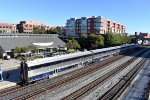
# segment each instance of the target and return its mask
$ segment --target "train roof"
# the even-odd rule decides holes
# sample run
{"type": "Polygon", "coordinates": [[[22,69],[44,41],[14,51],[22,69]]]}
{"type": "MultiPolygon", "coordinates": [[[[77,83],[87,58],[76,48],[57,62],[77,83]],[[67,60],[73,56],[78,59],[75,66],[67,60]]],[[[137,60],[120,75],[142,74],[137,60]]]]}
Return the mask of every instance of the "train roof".
{"type": "Polygon", "coordinates": [[[32,61],[27,61],[28,67],[37,65],[47,63],[58,61],[67,59],[77,57],[86,55],[91,54],[93,53],[89,51],[84,51],[86,52],[80,52],[68,54],[59,56],[50,57],[37,59],[32,61]]]}
{"type": "Polygon", "coordinates": [[[94,53],[96,53],[105,51],[117,49],[116,47],[111,47],[109,48],[105,48],[93,50],[90,50],[94,53]]]}
{"type": "Polygon", "coordinates": [[[134,46],[136,44],[123,44],[125,45],[112,47],[99,49],[94,50],[90,50],[94,53],[96,53],[106,51],[117,49],[124,48],[122,47],[134,46]]]}
{"type": "Polygon", "coordinates": [[[100,49],[88,51],[82,52],[73,53],[59,56],[50,57],[37,59],[32,61],[27,61],[28,67],[29,67],[41,64],[53,62],[67,59],[77,57],[86,55],[91,54],[92,54],[92,51],[94,53],[106,51],[111,50],[118,49],[123,47],[132,46],[136,44],[132,44],[128,45],[129,44],[126,45],[118,46],[107,48],[100,49]]]}

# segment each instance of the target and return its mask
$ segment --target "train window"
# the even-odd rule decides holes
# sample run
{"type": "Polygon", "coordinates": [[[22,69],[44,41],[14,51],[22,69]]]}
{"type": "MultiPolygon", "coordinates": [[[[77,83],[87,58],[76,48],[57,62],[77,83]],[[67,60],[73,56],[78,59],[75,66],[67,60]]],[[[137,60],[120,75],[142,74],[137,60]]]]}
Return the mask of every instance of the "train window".
{"type": "Polygon", "coordinates": [[[55,64],[58,64],[62,62],[62,60],[58,61],[56,61],[55,64]]]}
{"type": "Polygon", "coordinates": [[[28,71],[32,70],[31,67],[28,67],[28,71]]]}
{"type": "Polygon", "coordinates": [[[43,67],[47,67],[52,65],[59,64],[63,62],[66,62],[79,59],[82,57],[88,57],[93,55],[91,54],[87,55],[81,56],[76,57],[63,60],[60,60],[55,62],[47,63],[39,65],[32,66],[27,70],[32,70],[37,69],[43,67]]]}

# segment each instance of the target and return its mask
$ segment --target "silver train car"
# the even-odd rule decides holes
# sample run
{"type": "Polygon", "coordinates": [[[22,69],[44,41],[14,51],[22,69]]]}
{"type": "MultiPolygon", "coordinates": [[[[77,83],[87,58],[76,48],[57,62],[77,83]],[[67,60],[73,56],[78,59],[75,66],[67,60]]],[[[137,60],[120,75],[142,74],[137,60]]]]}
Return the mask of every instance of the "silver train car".
{"type": "Polygon", "coordinates": [[[130,49],[132,49],[138,46],[139,45],[131,44],[129,45],[117,46],[113,47],[100,49],[88,51],[75,53],[59,56],[43,58],[41,59],[37,59],[33,61],[21,62],[21,69],[20,73],[21,75],[21,79],[22,83],[27,83],[34,82],[38,80],[40,80],[46,78],[51,78],[68,72],[74,70],[78,68],[84,67],[87,65],[104,60],[121,53],[123,53],[130,49]]]}

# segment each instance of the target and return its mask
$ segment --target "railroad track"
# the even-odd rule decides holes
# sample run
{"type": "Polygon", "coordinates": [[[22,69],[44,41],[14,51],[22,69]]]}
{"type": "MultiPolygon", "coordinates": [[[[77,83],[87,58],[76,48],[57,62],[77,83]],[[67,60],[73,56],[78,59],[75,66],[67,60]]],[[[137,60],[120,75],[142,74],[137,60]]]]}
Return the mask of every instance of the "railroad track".
{"type": "Polygon", "coordinates": [[[124,90],[129,86],[132,81],[136,76],[139,72],[144,66],[147,61],[147,58],[143,58],[130,72],[126,74],[126,76],[122,79],[114,86],[107,92],[105,94],[98,99],[101,100],[117,100],[118,98],[119,97],[120,97],[124,90]]]}
{"type": "Polygon", "coordinates": [[[129,65],[137,59],[137,57],[135,57],[133,58],[128,61],[124,63],[112,70],[108,73],[97,79],[90,83],[78,90],[63,98],[62,100],[80,100],[85,96],[94,90],[99,86],[103,84],[113,77],[127,67],[129,66],[127,65],[129,65]]]}
{"type": "Polygon", "coordinates": [[[76,75],[73,75],[69,77],[58,81],[52,84],[48,84],[42,88],[37,89],[37,90],[27,94],[23,95],[19,97],[13,99],[19,100],[20,99],[33,99],[37,97],[42,96],[42,95],[47,93],[47,91],[52,91],[61,87],[74,81],[85,76],[98,70],[105,67],[109,64],[113,62],[111,60],[110,63],[104,64],[102,64],[98,66],[92,67],[88,69],[75,74],[76,75]]]}
{"type": "MultiPolygon", "coordinates": [[[[89,93],[93,91],[99,86],[104,83],[108,80],[110,79],[118,73],[124,69],[134,61],[137,59],[135,58],[132,59],[126,62],[118,67],[114,69],[108,73],[90,83],[78,90],[63,98],[62,100],[80,100],[85,96],[89,94],[89,93]]],[[[108,100],[108,98],[104,98],[106,99],[102,99],[104,100],[108,100]]],[[[112,100],[111,98],[110,100],[112,100]]],[[[114,100],[116,100],[115,98],[114,100]]],[[[108,96],[109,98],[109,95],[108,96]]]]}
{"type": "MultiPolygon", "coordinates": [[[[20,97],[12,98],[16,100],[23,99],[36,99],[34,98],[39,97],[47,93],[49,92],[47,91],[52,91],[58,89],[63,86],[67,84],[72,83],[74,81],[87,75],[94,72],[95,71],[96,71],[102,68],[103,67],[107,66],[105,65],[98,65],[100,66],[96,66],[96,68],[93,68],[93,67],[85,71],[83,71],[77,74],[65,79],[58,81],[53,84],[48,84],[45,86],[36,90],[36,91],[31,92],[24,95],[18,96],[20,97]]],[[[133,61],[130,61],[125,64],[132,62],[133,61]]],[[[143,53],[144,51],[139,54],[139,55],[143,53]]]]}
{"type": "MultiPolygon", "coordinates": [[[[24,90],[25,89],[31,87],[31,88],[38,84],[40,84],[36,87],[41,86],[42,86],[46,84],[49,84],[47,81],[52,81],[48,79],[41,81],[36,84],[29,84],[28,86],[24,86],[22,87],[18,85],[18,86],[11,87],[6,89],[1,90],[0,93],[0,98],[4,98],[2,97],[6,98],[5,97],[7,98],[7,96],[13,93],[24,90]],[[45,84],[43,84],[44,82],[45,84]]],[[[112,58],[107,61],[105,61],[101,62],[99,66],[100,67],[101,65],[101,68],[106,66],[107,65],[108,65],[116,61],[117,60],[122,58],[123,57],[125,56],[118,56],[113,58],[112,58]]],[[[80,73],[84,70],[87,72],[89,70],[91,70],[96,67],[93,67],[91,68],[90,66],[86,66],[86,70],[85,68],[83,68],[76,70],[77,73],[75,74],[80,73]]],[[[63,76],[59,76],[55,78],[59,78],[62,79],[60,78],[66,75],[65,73],[63,76]]],[[[9,98],[12,98],[16,96],[19,96],[17,95],[13,95],[9,98]]],[[[100,63],[95,63],[97,64],[94,64],[94,66],[95,66],[100,63]]],[[[25,95],[27,93],[26,91],[25,95]]],[[[72,73],[74,72],[69,72],[72,73]]],[[[54,84],[56,83],[51,83],[54,84]]],[[[68,74],[70,73],[66,73],[68,74]]],[[[64,80],[63,78],[62,80],[64,80]]],[[[22,95],[24,95],[23,93],[22,95]]]]}
{"type": "MultiPolygon", "coordinates": [[[[53,79],[49,80],[45,79],[47,80],[44,80],[35,84],[31,84],[27,86],[22,87],[10,88],[3,91],[4,90],[0,91],[0,98],[3,98],[7,99],[12,98],[18,99],[25,98],[22,96],[26,96],[26,100],[28,98],[34,97],[33,98],[38,96],[35,96],[35,94],[39,94],[41,95],[47,92],[44,92],[48,90],[48,89],[52,89],[50,90],[54,89],[54,86],[59,86],[57,85],[63,86],[60,84],[52,83],[51,84],[47,81],[51,81],[53,79]],[[40,89],[36,89],[38,90],[34,92],[33,91],[26,91],[20,95],[19,94],[17,95],[13,95],[13,93],[25,90],[27,88],[35,88],[37,87],[40,89]],[[39,87],[43,86],[44,87],[40,88],[39,87]],[[7,97],[9,94],[10,96],[7,98],[7,97]],[[43,90],[41,91],[37,91],[39,90],[43,90]],[[33,94],[34,93],[34,96],[33,94]]],[[[116,61],[117,60],[122,58],[124,56],[117,56],[119,57],[114,57],[114,58],[107,61],[105,61],[101,62],[99,66],[97,66],[99,63],[92,65],[96,67],[89,68],[91,67],[89,66],[87,66],[85,67],[89,69],[82,68],[76,71],[76,72],[80,72],[78,73],[79,76],[80,76],[80,78],[84,76],[85,75],[90,74],[87,72],[93,71],[93,72],[97,70],[95,69],[94,71],[94,68],[98,68],[100,69],[116,61]],[[81,74],[80,75],[79,73],[81,73],[82,72],[83,75],[81,77],[81,74]],[[86,71],[83,71],[84,70],[86,71]]],[[[68,82],[70,81],[74,81],[72,79],[77,76],[74,75],[72,76],[71,76],[68,82]]],[[[63,79],[59,81],[56,83],[63,83],[67,80],[63,79]]],[[[55,78],[59,78],[61,79],[61,77],[64,75],[60,76],[59,76],[55,78]]],[[[72,73],[74,72],[69,72],[72,73]]],[[[67,78],[69,78],[68,76],[67,78]]]]}

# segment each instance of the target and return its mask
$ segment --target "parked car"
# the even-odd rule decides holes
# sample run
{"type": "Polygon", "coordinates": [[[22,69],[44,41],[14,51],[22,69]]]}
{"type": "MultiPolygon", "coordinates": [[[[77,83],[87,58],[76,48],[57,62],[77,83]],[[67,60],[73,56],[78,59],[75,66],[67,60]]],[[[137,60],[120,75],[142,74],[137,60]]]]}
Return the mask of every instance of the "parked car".
{"type": "Polygon", "coordinates": [[[10,60],[11,56],[10,58],[10,55],[7,55],[3,57],[5,58],[3,59],[10,60]]]}

